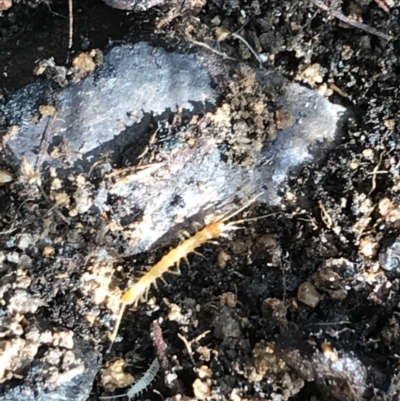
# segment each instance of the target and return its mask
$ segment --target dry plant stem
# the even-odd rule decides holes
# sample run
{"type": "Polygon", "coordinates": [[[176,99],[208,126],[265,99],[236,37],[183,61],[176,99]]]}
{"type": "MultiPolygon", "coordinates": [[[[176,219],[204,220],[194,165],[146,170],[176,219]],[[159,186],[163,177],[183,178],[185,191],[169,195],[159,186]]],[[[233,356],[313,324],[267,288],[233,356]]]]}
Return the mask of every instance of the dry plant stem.
{"type": "Polygon", "coordinates": [[[345,16],[344,14],[337,10],[331,8],[319,0],[308,0],[315,5],[323,10],[328,12],[338,19],[346,23],[347,24],[379,37],[389,41],[394,38],[390,35],[385,34],[374,28],[345,16]]]}
{"type": "Polygon", "coordinates": [[[193,354],[192,350],[191,349],[191,341],[189,344],[189,342],[184,336],[179,333],[176,335],[181,339],[185,346],[188,353],[188,355],[193,365],[194,366],[195,366],[195,362],[192,354],[193,354]]]}
{"type": "Polygon", "coordinates": [[[230,219],[245,209],[257,199],[261,193],[254,197],[245,205],[229,215],[216,219],[194,235],[182,242],[174,249],[167,254],[132,286],[129,290],[124,293],[121,300],[121,307],[114,330],[111,336],[111,343],[108,352],[110,351],[117,335],[124,311],[127,305],[132,304],[136,307],[140,300],[145,301],[152,285],[155,286],[158,279],[162,279],[164,274],[169,273],[176,274],[180,274],[179,265],[180,261],[184,259],[202,245],[212,240],[225,235],[229,231],[240,229],[236,224],[240,224],[246,221],[258,220],[267,216],[263,216],[253,219],[247,219],[225,223],[230,219]],[[172,268],[176,265],[178,266],[177,270],[173,271],[172,268]]]}
{"type": "Polygon", "coordinates": [[[236,33],[233,33],[230,35],[244,43],[245,45],[251,52],[259,63],[261,68],[263,63],[258,53],[250,46],[250,45],[242,36],[236,33]]]}
{"type": "Polygon", "coordinates": [[[194,39],[189,35],[186,35],[187,38],[189,42],[193,43],[195,45],[203,47],[212,52],[226,59],[237,61],[236,59],[231,57],[226,54],[215,49],[209,45],[203,42],[198,41],[194,39]]]}
{"type": "Polygon", "coordinates": [[[158,322],[156,320],[151,323],[151,334],[156,354],[160,363],[160,367],[164,374],[165,384],[171,391],[173,395],[178,394],[184,394],[184,389],[182,384],[176,375],[172,370],[172,367],[169,361],[167,353],[167,345],[163,337],[162,330],[158,322]]]}
{"type": "Polygon", "coordinates": [[[386,151],[387,150],[383,150],[380,155],[379,160],[377,164],[374,168],[372,172],[371,171],[372,177],[372,185],[369,195],[376,189],[376,176],[378,172],[380,167],[383,160],[383,156],[385,155],[386,151]]]}
{"type": "Polygon", "coordinates": [[[184,344],[187,350],[189,356],[194,367],[195,366],[196,366],[193,356],[193,352],[191,348],[191,347],[193,343],[197,343],[203,338],[208,335],[211,331],[212,330],[208,330],[204,332],[197,337],[189,341],[182,335],[179,333],[177,334],[178,338],[180,338],[184,344]]]}
{"type": "Polygon", "coordinates": [[[73,0],[68,0],[69,12],[69,40],[68,47],[69,51],[72,47],[73,43],[73,0]]]}
{"type": "Polygon", "coordinates": [[[69,23],[68,42],[68,49],[66,62],[68,65],[70,58],[70,52],[72,48],[73,42],[73,0],[68,0],[69,18],[69,23]]]}

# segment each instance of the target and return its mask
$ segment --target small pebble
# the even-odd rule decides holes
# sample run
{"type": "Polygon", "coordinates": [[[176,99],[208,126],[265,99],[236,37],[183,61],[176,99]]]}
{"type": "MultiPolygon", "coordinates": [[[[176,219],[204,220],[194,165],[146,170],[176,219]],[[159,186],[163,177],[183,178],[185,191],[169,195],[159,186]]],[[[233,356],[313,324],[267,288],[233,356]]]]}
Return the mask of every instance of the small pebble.
{"type": "Polygon", "coordinates": [[[231,256],[225,252],[223,251],[221,251],[218,255],[218,266],[222,269],[224,269],[227,265],[228,262],[231,258],[231,256]]]}
{"type": "Polygon", "coordinates": [[[355,170],[359,167],[359,162],[356,160],[352,160],[354,161],[351,161],[350,165],[350,169],[355,170]]]}
{"type": "Polygon", "coordinates": [[[396,239],[395,241],[390,244],[386,245],[381,251],[379,255],[379,262],[382,268],[387,271],[400,271],[400,239],[396,239]]]}
{"type": "Polygon", "coordinates": [[[3,185],[11,182],[12,180],[13,182],[13,177],[10,173],[5,170],[0,170],[0,185],[3,185]]]}
{"type": "Polygon", "coordinates": [[[360,241],[359,250],[362,255],[368,258],[373,258],[376,254],[379,247],[379,244],[375,241],[373,237],[369,236],[365,236],[367,237],[363,237],[360,241]]]}
{"type": "Polygon", "coordinates": [[[193,383],[193,392],[196,398],[200,400],[204,400],[208,398],[211,394],[211,388],[208,383],[204,382],[199,379],[196,379],[193,383]]]}
{"type": "Polygon", "coordinates": [[[321,300],[321,296],[315,288],[313,284],[309,282],[304,282],[299,286],[297,296],[298,300],[310,307],[315,308],[321,300]]]}
{"type": "Polygon", "coordinates": [[[371,148],[368,148],[364,149],[362,153],[364,158],[368,160],[373,161],[374,159],[374,153],[372,149],[371,148]]]}

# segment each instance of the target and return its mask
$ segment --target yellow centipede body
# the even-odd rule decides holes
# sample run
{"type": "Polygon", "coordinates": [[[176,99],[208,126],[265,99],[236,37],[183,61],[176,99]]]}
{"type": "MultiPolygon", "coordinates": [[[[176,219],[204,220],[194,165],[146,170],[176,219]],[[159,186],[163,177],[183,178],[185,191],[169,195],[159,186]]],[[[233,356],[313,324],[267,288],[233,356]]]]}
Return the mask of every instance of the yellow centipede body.
{"type": "Polygon", "coordinates": [[[111,338],[111,344],[109,350],[111,349],[112,345],[115,340],[126,305],[132,304],[137,305],[141,299],[146,299],[151,286],[156,284],[156,281],[161,278],[166,273],[170,271],[172,267],[179,263],[191,253],[193,253],[197,248],[213,239],[217,238],[227,231],[238,229],[235,223],[240,223],[244,220],[224,224],[224,222],[240,212],[256,199],[258,199],[259,194],[246,205],[230,215],[216,220],[206,226],[191,237],[183,241],[175,248],[170,251],[144,275],[142,276],[140,280],[124,293],[121,299],[122,304],[118,318],[113,332],[111,338]]]}

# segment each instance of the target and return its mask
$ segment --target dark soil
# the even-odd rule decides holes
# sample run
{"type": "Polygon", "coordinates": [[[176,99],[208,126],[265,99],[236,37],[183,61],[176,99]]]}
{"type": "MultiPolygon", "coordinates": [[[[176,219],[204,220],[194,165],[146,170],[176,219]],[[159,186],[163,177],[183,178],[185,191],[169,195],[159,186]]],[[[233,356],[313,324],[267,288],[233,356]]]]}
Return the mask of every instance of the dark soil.
{"type": "MultiPolygon", "coordinates": [[[[374,2],[337,1],[340,10],[363,19],[364,23],[394,37],[388,41],[342,23],[307,1],[194,1],[183,4],[176,2],[142,13],[126,12],[109,8],[99,0],[86,0],[75,5],[73,54],[95,48],[104,49],[109,40],[137,41],[141,38],[159,35],[177,46],[185,41],[196,40],[232,57],[246,60],[251,65],[257,65],[248,48],[235,38],[215,42],[216,27],[239,33],[259,52],[269,55],[264,67],[278,69],[288,78],[330,95],[330,101],[349,107],[351,115],[340,145],[330,153],[322,166],[308,165],[283,190],[281,207],[270,210],[261,206],[251,207],[251,217],[273,212],[274,216],[247,223],[245,230],[200,248],[201,255],[191,255],[180,276],[167,276],[167,283],[150,292],[149,302],[127,310],[111,353],[107,354],[108,336],[114,324],[113,308],[94,302],[94,294],[84,288],[82,278],[92,274],[100,281],[104,271],[113,270],[112,286],[123,289],[178,242],[124,259],[116,241],[114,261],[105,260],[103,266],[91,264],[91,252],[96,249],[96,232],[89,219],[73,226],[57,224],[46,214],[49,207],[29,185],[0,188],[1,230],[6,231],[13,227],[29,227],[33,236],[45,226],[63,251],[62,256],[43,257],[45,244],[38,244],[31,248],[16,248],[6,233],[0,239],[3,259],[11,252],[18,253],[19,263],[6,258],[1,273],[4,277],[23,265],[20,257],[26,253],[32,260],[29,269],[32,284],[29,289],[47,303],[36,312],[51,323],[71,329],[93,344],[103,354],[104,364],[117,357],[126,361],[125,371],[137,377],[146,370],[154,358],[153,342],[150,333],[150,323],[159,317],[170,357],[188,397],[239,400],[395,400],[399,393],[400,317],[400,252],[398,243],[400,220],[400,154],[399,137],[400,109],[399,8],[391,7],[388,14],[374,2]],[[190,356],[182,338],[192,341],[207,331],[203,338],[191,343],[190,356]],[[21,192],[36,200],[21,206],[21,192]],[[68,238],[73,247],[64,249],[61,238],[68,238]]],[[[37,60],[53,57],[58,65],[65,65],[68,54],[68,20],[55,15],[45,3],[31,5],[19,1],[0,18],[0,87],[4,96],[37,79],[33,72],[37,60]]],[[[96,380],[90,399],[127,392],[123,385],[114,385],[115,392],[105,391],[105,371],[96,380]]],[[[52,11],[67,16],[67,1],[55,0],[49,4],[52,11]]],[[[166,398],[173,396],[160,376],[152,386],[166,398]]],[[[145,395],[150,399],[159,399],[159,395],[150,391],[145,395]]],[[[65,188],[71,194],[75,188],[65,188]]]]}

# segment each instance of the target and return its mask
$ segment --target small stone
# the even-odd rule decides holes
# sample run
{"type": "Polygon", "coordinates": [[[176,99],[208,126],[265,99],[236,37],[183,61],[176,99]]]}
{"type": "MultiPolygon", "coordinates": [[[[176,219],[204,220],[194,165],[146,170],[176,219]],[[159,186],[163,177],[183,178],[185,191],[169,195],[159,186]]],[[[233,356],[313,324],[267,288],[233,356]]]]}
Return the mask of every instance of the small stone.
{"type": "Polygon", "coordinates": [[[48,258],[49,258],[53,255],[55,251],[54,247],[50,246],[45,246],[43,249],[42,253],[43,257],[48,258]]]}
{"type": "Polygon", "coordinates": [[[125,362],[122,358],[118,358],[107,362],[100,372],[100,380],[101,384],[106,391],[114,391],[118,388],[126,387],[131,385],[135,380],[131,374],[124,372],[125,362]]]}
{"type": "Polygon", "coordinates": [[[196,398],[200,400],[204,400],[211,395],[211,388],[208,383],[204,382],[199,379],[196,379],[193,383],[193,391],[196,398]]]}
{"type": "Polygon", "coordinates": [[[74,343],[73,337],[75,333],[71,330],[61,330],[53,333],[53,346],[56,347],[61,347],[69,349],[73,349],[74,343]]]}
{"type": "Polygon", "coordinates": [[[19,236],[17,244],[17,247],[22,250],[26,250],[31,245],[33,241],[33,237],[32,235],[27,233],[24,233],[19,236]]]}
{"type": "Polygon", "coordinates": [[[234,338],[241,338],[242,334],[240,318],[237,313],[236,309],[225,306],[221,306],[219,310],[214,315],[212,323],[214,327],[214,336],[218,339],[226,340],[234,338]]]}
{"type": "Polygon", "coordinates": [[[277,298],[268,298],[263,300],[261,308],[263,316],[268,319],[273,318],[277,321],[279,325],[286,326],[287,324],[287,307],[285,304],[285,302],[277,298]]]}
{"type": "Polygon", "coordinates": [[[231,258],[231,256],[225,252],[224,251],[220,251],[218,255],[218,266],[222,269],[224,269],[226,266],[228,262],[231,258]]]}
{"type": "Polygon", "coordinates": [[[396,239],[395,241],[390,244],[386,245],[381,251],[379,255],[379,261],[380,265],[384,270],[389,271],[400,271],[400,240],[396,239]]]}
{"type": "Polygon", "coordinates": [[[12,263],[18,264],[19,262],[19,254],[16,252],[10,252],[6,257],[7,260],[12,263]]]}
{"type": "Polygon", "coordinates": [[[277,128],[277,129],[281,130],[285,130],[293,125],[293,120],[292,116],[289,111],[282,108],[279,108],[275,113],[275,117],[277,128]]]}
{"type": "Polygon", "coordinates": [[[96,67],[96,64],[93,57],[92,57],[90,53],[81,53],[73,59],[72,64],[75,69],[79,70],[83,73],[90,73],[94,71],[96,67]]]}
{"type": "Polygon", "coordinates": [[[299,286],[297,296],[298,300],[310,307],[315,308],[321,300],[321,296],[316,289],[312,283],[308,282],[304,282],[299,286]]]}
{"type": "MultiPolygon", "coordinates": [[[[9,183],[13,181],[13,176],[8,171],[4,170],[0,170],[0,185],[6,184],[9,183]]],[[[1,0],[0,1],[1,3],[1,0]]]]}
{"type": "Polygon", "coordinates": [[[321,344],[321,348],[323,352],[324,356],[333,362],[336,362],[339,358],[339,357],[336,351],[332,348],[330,343],[326,342],[324,342],[321,344]]]}
{"type": "Polygon", "coordinates": [[[168,306],[170,310],[168,315],[168,319],[171,321],[181,321],[183,318],[181,311],[181,309],[178,305],[173,303],[169,303],[168,306]]]}
{"type": "Polygon", "coordinates": [[[395,119],[387,119],[383,121],[384,125],[391,131],[393,131],[395,129],[396,125],[395,119]]]}
{"type": "Polygon", "coordinates": [[[42,302],[39,298],[32,295],[27,291],[23,289],[17,289],[14,293],[10,298],[7,306],[9,311],[13,314],[17,313],[21,314],[30,313],[35,313],[42,304],[42,302]]]}
{"type": "Polygon", "coordinates": [[[374,159],[374,153],[372,149],[371,148],[368,148],[364,149],[362,153],[364,158],[368,160],[373,161],[374,159]]]}
{"type": "Polygon", "coordinates": [[[350,165],[350,169],[355,170],[359,167],[359,163],[358,160],[354,159],[356,160],[351,161],[350,165]]]}
{"type": "Polygon", "coordinates": [[[360,241],[359,250],[362,255],[368,258],[373,258],[376,254],[379,247],[379,244],[375,241],[373,237],[369,236],[365,236],[367,237],[363,237],[360,241]]]}
{"type": "Polygon", "coordinates": [[[220,304],[222,305],[226,305],[229,307],[233,308],[236,306],[237,300],[236,296],[234,293],[230,292],[225,292],[227,293],[223,293],[220,297],[220,304]]]}
{"type": "Polygon", "coordinates": [[[212,377],[212,373],[211,369],[207,366],[206,365],[202,365],[198,370],[198,377],[202,380],[208,379],[212,377]]]}
{"type": "Polygon", "coordinates": [[[347,292],[343,277],[345,274],[354,274],[354,267],[346,258],[338,258],[336,259],[329,259],[313,274],[313,283],[318,290],[328,293],[331,298],[337,300],[344,300],[347,296],[347,292]]]}
{"type": "Polygon", "coordinates": [[[7,10],[12,7],[12,0],[0,0],[0,11],[4,11],[7,10]]]}
{"type": "Polygon", "coordinates": [[[78,188],[74,195],[75,203],[75,208],[79,215],[87,212],[92,206],[93,204],[93,200],[89,195],[86,189],[87,188],[80,187],[82,188],[78,188]]]}
{"type": "Polygon", "coordinates": [[[388,198],[384,198],[379,201],[378,209],[379,207],[379,212],[384,220],[389,223],[393,224],[397,224],[400,220],[400,207],[397,205],[393,204],[393,202],[388,198]]]}

